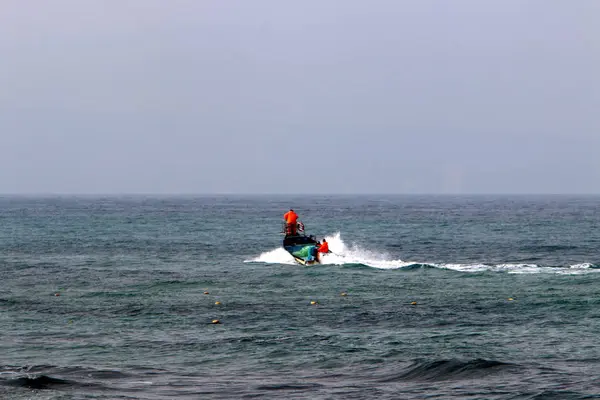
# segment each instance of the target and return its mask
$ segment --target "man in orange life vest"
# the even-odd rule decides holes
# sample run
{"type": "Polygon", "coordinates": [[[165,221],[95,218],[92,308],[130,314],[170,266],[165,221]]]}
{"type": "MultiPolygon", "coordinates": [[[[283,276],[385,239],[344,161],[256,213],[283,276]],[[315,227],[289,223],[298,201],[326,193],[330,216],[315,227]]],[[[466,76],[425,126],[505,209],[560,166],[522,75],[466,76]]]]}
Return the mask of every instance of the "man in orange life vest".
{"type": "Polygon", "coordinates": [[[321,262],[321,255],[329,253],[329,250],[328,243],[324,237],[322,244],[321,242],[317,242],[316,247],[317,252],[316,257],[317,261],[321,262]]]}
{"type": "Polygon", "coordinates": [[[322,244],[318,247],[318,251],[319,253],[323,253],[325,254],[329,252],[328,242],[327,242],[325,238],[324,237],[322,244]]]}
{"type": "Polygon", "coordinates": [[[285,213],[283,217],[286,224],[286,230],[285,228],[286,235],[296,235],[297,233],[297,224],[298,216],[294,211],[293,209],[289,209],[291,210],[286,213],[285,213]]]}

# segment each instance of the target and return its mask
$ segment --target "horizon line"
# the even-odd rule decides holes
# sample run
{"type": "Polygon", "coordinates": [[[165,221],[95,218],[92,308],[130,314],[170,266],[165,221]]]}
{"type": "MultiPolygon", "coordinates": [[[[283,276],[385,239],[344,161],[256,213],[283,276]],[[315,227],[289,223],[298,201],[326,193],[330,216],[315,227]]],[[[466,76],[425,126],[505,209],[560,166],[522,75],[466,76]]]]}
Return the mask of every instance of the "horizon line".
{"type": "Polygon", "coordinates": [[[78,192],[25,192],[21,193],[15,192],[0,192],[0,197],[110,197],[121,197],[125,196],[134,197],[209,197],[213,196],[217,197],[226,196],[252,197],[259,196],[365,196],[599,196],[600,192],[567,192],[563,193],[553,192],[498,192],[494,193],[472,192],[457,193],[439,192],[421,192],[409,193],[387,192],[357,193],[279,193],[272,192],[258,193],[249,193],[237,192],[233,193],[221,192],[210,192],[206,193],[198,192],[165,193],[149,192],[108,192],[104,193],[78,192]]]}

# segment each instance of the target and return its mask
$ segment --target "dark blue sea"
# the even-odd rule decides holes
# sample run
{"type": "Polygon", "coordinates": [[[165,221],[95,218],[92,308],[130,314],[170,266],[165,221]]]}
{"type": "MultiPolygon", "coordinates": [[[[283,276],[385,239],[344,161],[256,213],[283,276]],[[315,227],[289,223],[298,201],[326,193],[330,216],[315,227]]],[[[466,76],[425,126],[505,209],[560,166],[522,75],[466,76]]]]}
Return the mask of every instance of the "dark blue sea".
{"type": "Polygon", "coordinates": [[[600,399],[600,196],[228,196],[196,197],[15,197],[0,197],[0,399],[464,399],[600,399]],[[319,266],[301,267],[281,248],[281,219],[290,206],[296,210],[309,233],[329,240],[331,252],[319,266]]]}

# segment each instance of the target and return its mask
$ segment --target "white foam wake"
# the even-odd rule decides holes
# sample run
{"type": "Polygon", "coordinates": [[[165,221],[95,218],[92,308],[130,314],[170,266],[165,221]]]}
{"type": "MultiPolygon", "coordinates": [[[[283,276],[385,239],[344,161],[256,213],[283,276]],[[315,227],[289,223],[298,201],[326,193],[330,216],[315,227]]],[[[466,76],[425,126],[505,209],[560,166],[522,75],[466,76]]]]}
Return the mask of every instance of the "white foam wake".
{"type": "Polygon", "coordinates": [[[441,264],[437,265],[433,264],[431,266],[463,272],[482,272],[486,271],[501,272],[512,274],[530,274],[549,273],[574,275],[595,272],[600,272],[599,269],[594,268],[593,264],[587,263],[573,265],[566,267],[545,267],[534,264],[521,264],[517,263],[513,264],[507,263],[509,264],[498,264],[494,265],[482,264],[441,264]]]}
{"type": "MultiPolygon", "coordinates": [[[[483,263],[469,264],[438,264],[426,262],[406,261],[399,259],[391,259],[388,255],[375,252],[362,248],[355,244],[348,246],[341,238],[340,231],[332,235],[326,236],[331,253],[322,256],[321,263],[325,265],[337,265],[360,264],[379,269],[398,269],[413,265],[426,265],[432,267],[468,273],[472,273],[488,271],[515,274],[537,274],[542,273],[565,274],[571,275],[600,272],[600,268],[594,268],[593,264],[587,263],[577,264],[566,267],[545,267],[534,264],[511,263],[501,264],[487,264],[483,263]]],[[[293,257],[284,249],[280,247],[263,253],[253,259],[248,260],[244,262],[252,262],[286,264],[295,264],[293,257]]]]}
{"type": "Polygon", "coordinates": [[[414,262],[406,262],[399,259],[395,260],[391,259],[385,254],[380,254],[362,248],[357,245],[352,245],[348,247],[341,238],[340,231],[331,236],[326,236],[326,239],[329,243],[329,248],[331,253],[321,256],[321,263],[327,265],[361,264],[380,269],[396,269],[415,264],[414,262]]]}
{"type": "MultiPolygon", "coordinates": [[[[397,269],[416,263],[406,262],[399,260],[390,260],[383,254],[378,254],[354,245],[348,247],[341,238],[340,231],[335,234],[325,237],[329,244],[330,253],[321,256],[321,264],[328,265],[361,264],[376,268],[385,269],[397,269]]],[[[281,264],[296,264],[293,258],[287,251],[282,248],[278,248],[261,254],[256,258],[245,261],[249,262],[278,263],[281,264]]]]}

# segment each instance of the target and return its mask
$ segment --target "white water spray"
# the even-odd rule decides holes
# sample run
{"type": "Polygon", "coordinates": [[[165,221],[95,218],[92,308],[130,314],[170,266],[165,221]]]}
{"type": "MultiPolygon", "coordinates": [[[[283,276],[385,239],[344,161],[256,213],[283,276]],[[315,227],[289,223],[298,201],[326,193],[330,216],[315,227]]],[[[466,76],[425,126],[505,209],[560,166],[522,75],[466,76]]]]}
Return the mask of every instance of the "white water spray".
{"type": "MultiPolygon", "coordinates": [[[[549,267],[544,267],[533,264],[510,263],[493,265],[480,263],[470,264],[438,264],[413,261],[409,262],[398,259],[392,259],[385,254],[377,253],[363,248],[355,244],[348,246],[341,238],[340,232],[326,237],[331,253],[320,256],[322,265],[337,265],[360,264],[379,269],[398,269],[412,265],[419,264],[437,268],[445,269],[468,273],[474,273],[488,271],[515,274],[530,274],[547,273],[575,275],[596,272],[600,272],[600,268],[594,268],[594,264],[586,263],[573,265],[561,268],[549,267]]],[[[257,257],[246,262],[271,263],[296,265],[293,257],[284,249],[280,247],[263,253],[257,257]]]]}
{"type": "MultiPolygon", "coordinates": [[[[385,269],[394,269],[401,268],[405,266],[415,264],[411,262],[405,262],[401,260],[390,260],[384,254],[380,254],[367,250],[355,245],[348,247],[341,238],[339,231],[333,235],[325,237],[329,244],[330,254],[321,255],[321,264],[328,265],[361,264],[376,268],[385,269]]],[[[293,258],[284,248],[278,248],[273,250],[263,253],[256,258],[251,260],[247,260],[247,262],[280,263],[281,264],[296,264],[293,258]]]]}

